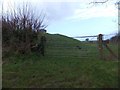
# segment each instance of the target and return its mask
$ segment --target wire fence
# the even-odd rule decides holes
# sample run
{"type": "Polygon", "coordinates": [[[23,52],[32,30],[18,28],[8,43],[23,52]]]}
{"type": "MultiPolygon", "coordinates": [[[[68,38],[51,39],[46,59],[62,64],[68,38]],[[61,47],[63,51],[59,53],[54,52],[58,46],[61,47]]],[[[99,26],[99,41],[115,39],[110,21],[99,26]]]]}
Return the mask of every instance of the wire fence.
{"type": "MultiPolygon", "coordinates": [[[[55,57],[59,58],[64,57],[71,59],[69,58],[81,58],[85,59],[83,58],[87,59],[85,58],[90,59],[99,59],[97,58],[101,56],[101,54],[99,48],[100,48],[99,45],[99,40],[98,42],[99,35],[94,35],[90,36],[83,36],[69,37],[72,38],[86,38],[84,39],[91,38],[87,41],[88,40],[79,42],[77,40],[75,41],[71,40],[73,39],[67,40],[62,40],[61,38],[61,41],[58,37],[58,39],[49,39],[48,37],[47,43],[46,56],[51,57],[55,57]]],[[[110,51],[105,48],[107,47],[103,47],[103,49],[102,53],[104,54],[105,58],[111,59],[111,56],[110,58],[111,54],[108,52],[110,51]]],[[[111,44],[108,46],[112,46],[111,47],[109,47],[113,49],[113,53],[114,51],[116,55],[117,53],[117,49],[116,45],[111,44]]],[[[113,35],[114,34],[104,35],[103,33],[103,37],[106,38],[107,38],[113,35]]]]}

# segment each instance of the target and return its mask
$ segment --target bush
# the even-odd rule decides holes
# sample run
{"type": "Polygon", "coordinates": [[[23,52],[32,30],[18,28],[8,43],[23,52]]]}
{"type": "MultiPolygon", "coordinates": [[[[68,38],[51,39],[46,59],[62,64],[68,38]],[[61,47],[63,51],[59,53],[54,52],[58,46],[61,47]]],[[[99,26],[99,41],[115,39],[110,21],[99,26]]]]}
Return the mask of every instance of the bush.
{"type": "Polygon", "coordinates": [[[6,52],[12,52],[21,53],[25,54],[23,53],[30,53],[31,51],[31,46],[36,44],[38,39],[38,30],[43,29],[47,26],[45,25],[43,25],[44,20],[44,16],[38,17],[40,18],[36,18],[35,14],[31,12],[31,10],[27,5],[23,5],[22,9],[19,8],[18,10],[14,10],[14,12],[10,11],[12,12],[2,15],[2,32],[3,53],[4,55],[4,51],[5,49],[3,48],[9,47],[9,50],[6,52]]]}

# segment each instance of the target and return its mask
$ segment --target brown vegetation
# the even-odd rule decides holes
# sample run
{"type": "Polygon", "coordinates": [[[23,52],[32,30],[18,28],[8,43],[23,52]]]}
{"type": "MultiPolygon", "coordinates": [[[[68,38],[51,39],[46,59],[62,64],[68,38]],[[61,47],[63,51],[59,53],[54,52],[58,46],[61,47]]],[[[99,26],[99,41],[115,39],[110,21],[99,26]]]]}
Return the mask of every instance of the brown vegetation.
{"type": "Polygon", "coordinates": [[[38,37],[38,33],[39,35],[38,31],[42,29],[46,28],[46,25],[44,25],[45,14],[44,16],[41,12],[41,15],[39,17],[35,16],[35,15],[28,6],[29,5],[23,5],[23,7],[16,10],[16,9],[10,11],[10,13],[7,12],[6,14],[2,15],[2,38],[3,50],[3,54],[5,54],[7,52],[25,53],[30,53],[31,51],[31,46],[35,45],[37,43],[38,37]]]}

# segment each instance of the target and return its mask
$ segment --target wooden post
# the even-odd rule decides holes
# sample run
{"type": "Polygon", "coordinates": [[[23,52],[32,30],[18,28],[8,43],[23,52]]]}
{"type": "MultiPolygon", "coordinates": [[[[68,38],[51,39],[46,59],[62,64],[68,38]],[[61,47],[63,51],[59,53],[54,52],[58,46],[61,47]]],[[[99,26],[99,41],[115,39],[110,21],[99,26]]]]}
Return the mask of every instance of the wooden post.
{"type": "Polygon", "coordinates": [[[109,47],[105,42],[104,45],[108,50],[111,54],[113,56],[117,59],[118,59],[118,57],[109,47]]]}
{"type": "Polygon", "coordinates": [[[100,55],[100,59],[103,59],[103,45],[102,47],[103,39],[102,41],[103,37],[103,36],[104,35],[100,34],[98,36],[98,47],[100,55]]]}

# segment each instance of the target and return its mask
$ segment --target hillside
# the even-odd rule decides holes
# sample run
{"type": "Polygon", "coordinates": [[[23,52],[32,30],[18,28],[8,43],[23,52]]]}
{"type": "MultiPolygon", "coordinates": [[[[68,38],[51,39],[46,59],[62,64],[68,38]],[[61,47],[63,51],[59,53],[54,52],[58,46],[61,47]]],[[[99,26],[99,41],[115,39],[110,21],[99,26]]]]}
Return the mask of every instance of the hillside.
{"type": "Polygon", "coordinates": [[[110,61],[100,60],[98,56],[97,44],[85,43],[79,41],[62,35],[57,34],[51,35],[53,34],[47,34],[46,37],[47,37],[46,52],[45,56],[44,57],[42,56],[38,53],[32,53],[29,55],[10,55],[8,56],[9,57],[3,58],[3,68],[2,66],[3,71],[2,75],[3,81],[2,79],[3,88],[53,88],[71,88],[69,87],[76,88],[96,88],[103,87],[101,88],[114,87],[118,87],[118,62],[114,61],[110,61]],[[78,48],[80,47],[81,49],[78,48]]]}
{"type": "Polygon", "coordinates": [[[78,40],[62,35],[56,34],[51,35],[53,34],[47,34],[47,43],[46,56],[55,57],[62,57],[77,58],[85,58],[91,56],[93,52],[94,57],[96,56],[94,55],[98,56],[97,44],[95,45],[91,45],[86,43],[82,43],[78,40]],[[95,50],[92,50],[93,49],[95,50]]]}
{"type": "Polygon", "coordinates": [[[114,43],[120,43],[120,32],[118,32],[118,34],[112,37],[111,37],[110,41],[114,43]]]}
{"type": "Polygon", "coordinates": [[[60,56],[60,57],[64,56],[68,57],[72,55],[73,56],[78,56],[78,51],[79,51],[77,47],[75,46],[81,46],[81,42],[79,41],[65,36],[57,34],[53,35],[48,34],[47,37],[47,52],[46,50],[47,54],[46,52],[47,55],[45,56],[52,56],[50,57],[60,56]],[[74,52],[75,51],[77,52],[74,52]]]}

